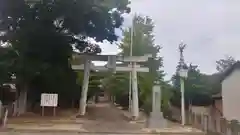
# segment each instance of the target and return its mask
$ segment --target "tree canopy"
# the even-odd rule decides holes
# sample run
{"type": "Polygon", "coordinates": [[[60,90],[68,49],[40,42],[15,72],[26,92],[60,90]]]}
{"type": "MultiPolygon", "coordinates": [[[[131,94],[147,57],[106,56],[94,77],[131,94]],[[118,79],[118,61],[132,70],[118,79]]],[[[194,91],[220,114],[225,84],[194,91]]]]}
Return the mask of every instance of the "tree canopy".
{"type": "Polygon", "coordinates": [[[13,72],[17,72],[18,79],[24,79],[25,82],[29,80],[34,76],[43,74],[52,68],[56,71],[63,72],[60,70],[67,70],[70,64],[69,61],[72,55],[73,48],[75,48],[79,51],[85,53],[99,53],[100,51],[99,47],[88,42],[89,37],[93,38],[97,41],[101,41],[105,39],[111,42],[117,40],[117,36],[115,34],[115,28],[119,28],[121,26],[123,19],[120,14],[129,12],[129,8],[127,7],[128,1],[126,0],[97,1],[93,0],[45,0],[35,1],[33,5],[24,0],[1,0],[0,7],[0,32],[1,30],[0,40],[4,43],[16,53],[14,61],[10,64],[15,68],[13,72]]]}
{"type": "MultiPolygon", "coordinates": [[[[150,111],[151,107],[151,99],[152,87],[155,80],[161,81],[163,85],[165,83],[163,79],[165,73],[160,69],[163,65],[162,60],[163,59],[160,55],[161,46],[154,44],[154,37],[153,32],[154,26],[153,21],[151,18],[139,15],[135,15],[133,19],[133,26],[132,49],[132,56],[141,56],[150,54],[154,57],[147,62],[137,63],[145,67],[149,67],[150,71],[149,73],[138,73],[138,83],[139,97],[140,107],[143,107],[146,111],[150,111]]],[[[112,93],[117,96],[116,99],[117,101],[118,99],[120,104],[124,104],[124,106],[127,106],[129,102],[128,103],[129,83],[129,73],[118,73],[108,78],[107,89],[112,90],[112,93]]],[[[122,41],[119,45],[120,51],[121,49],[120,55],[126,56],[130,56],[131,33],[132,27],[130,27],[123,31],[124,37],[122,41]]],[[[124,66],[130,63],[123,63],[124,66]]]]}
{"type": "MultiPolygon", "coordinates": [[[[199,106],[203,106],[211,104],[211,87],[208,83],[206,79],[204,74],[200,73],[200,71],[197,67],[197,66],[191,64],[187,66],[188,70],[188,77],[184,80],[185,96],[185,103],[187,106],[190,102],[193,105],[199,106]]],[[[181,102],[180,81],[180,77],[177,72],[173,77],[172,79],[174,88],[174,94],[171,100],[173,105],[180,106],[181,106],[181,102]]]]}
{"type": "Polygon", "coordinates": [[[218,72],[222,73],[232,66],[234,64],[237,62],[234,58],[235,57],[229,56],[224,56],[226,57],[217,61],[216,62],[217,65],[216,68],[218,72]]]}
{"type": "Polygon", "coordinates": [[[90,43],[89,38],[92,38],[96,41],[108,40],[110,42],[116,41],[118,37],[115,33],[115,29],[121,27],[123,20],[122,14],[130,12],[128,0],[105,0],[101,1],[97,0],[38,0],[34,1],[28,0],[0,0],[0,40],[1,46],[6,46],[0,48],[1,53],[0,60],[4,59],[0,64],[0,72],[4,72],[3,76],[1,75],[0,83],[7,82],[9,77],[12,73],[15,73],[17,78],[17,83],[20,87],[20,90],[28,91],[29,89],[37,91],[55,92],[61,92],[80,88],[76,83],[77,74],[71,69],[71,59],[73,52],[77,50],[78,53],[100,53],[101,51],[100,46],[90,43]]]}

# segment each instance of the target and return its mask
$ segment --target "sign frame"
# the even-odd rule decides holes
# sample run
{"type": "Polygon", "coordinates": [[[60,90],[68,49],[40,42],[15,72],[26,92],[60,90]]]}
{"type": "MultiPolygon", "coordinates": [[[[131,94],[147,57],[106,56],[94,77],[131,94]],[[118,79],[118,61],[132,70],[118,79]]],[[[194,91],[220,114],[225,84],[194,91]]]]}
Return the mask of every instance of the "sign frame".
{"type": "Polygon", "coordinates": [[[56,116],[56,108],[58,105],[58,94],[54,93],[41,93],[41,98],[40,105],[42,109],[42,116],[44,116],[44,111],[45,107],[52,107],[53,109],[53,116],[56,116]]]}

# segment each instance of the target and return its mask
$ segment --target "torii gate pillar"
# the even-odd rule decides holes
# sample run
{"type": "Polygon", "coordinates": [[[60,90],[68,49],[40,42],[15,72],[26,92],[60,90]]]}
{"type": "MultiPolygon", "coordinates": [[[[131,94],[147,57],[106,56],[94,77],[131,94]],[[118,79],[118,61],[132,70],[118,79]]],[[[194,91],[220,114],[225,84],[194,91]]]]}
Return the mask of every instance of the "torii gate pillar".
{"type": "Polygon", "coordinates": [[[79,102],[80,107],[79,108],[79,114],[83,116],[84,114],[85,116],[86,109],[87,95],[88,91],[88,87],[89,81],[90,71],[91,61],[86,59],[85,61],[84,68],[84,76],[82,88],[81,95],[80,104],[79,102]]]}
{"type": "Polygon", "coordinates": [[[138,88],[137,75],[136,66],[136,62],[133,62],[132,73],[132,95],[133,101],[132,99],[133,105],[132,103],[133,111],[132,109],[133,113],[132,111],[133,115],[133,120],[134,120],[138,119],[139,115],[139,107],[138,92],[138,88]]]}
{"type": "MultiPolygon", "coordinates": [[[[137,73],[137,71],[143,72],[147,72],[145,70],[146,68],[137,67],[136,63],[138,62],[142,62],[147,61],[150,56],[140,56],[122,57],[120,55],[120,57],[104,55],[82,55],[84,59],[85,56],[84,72],[84,76],[82,88],[80,103],[79,102],[80,107],[79,111],[79,115],[85,115],[86,109],[87,96],[89,80],[91,65],[91,61],[97,60],[104,61],[108,60],[107,70],[111,69],[110,70],[114,73],[117,68],[117,72],[119,70],[128,71],[132,72],[132,79],[133,99],[133,117],[134,119],[138,119],[139,113],[139,109],[138,92],[137,73]],[[116,61],[130,62],[134,63],[133,64],[130,70],[128,68],[130,67],[119,68],[121,67],[116,67],[116,61]]],[[[75,69],[82,69],[81,67],[71,66],[75,69]]],[[[105,67],[99,67],[100,71],[101,69],[105,70],[105,67]]]]}

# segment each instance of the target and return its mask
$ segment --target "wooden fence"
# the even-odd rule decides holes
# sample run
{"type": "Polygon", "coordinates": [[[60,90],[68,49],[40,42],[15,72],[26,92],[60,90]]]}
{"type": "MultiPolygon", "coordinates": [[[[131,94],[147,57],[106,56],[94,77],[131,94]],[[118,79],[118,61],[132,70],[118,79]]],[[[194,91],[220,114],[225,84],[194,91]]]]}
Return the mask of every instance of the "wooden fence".
{"type": "Polygon", "coordinates": [[[187,116],[187,121],[186,119],[187,124],[198,129],[200,129],[210,135],[240,135],[240,126],[239,122],[235,120],[229,121],[228,121],[224,118],[214,118],[208,115],[201,115],[190,112],[189,112],[187,116]]]}

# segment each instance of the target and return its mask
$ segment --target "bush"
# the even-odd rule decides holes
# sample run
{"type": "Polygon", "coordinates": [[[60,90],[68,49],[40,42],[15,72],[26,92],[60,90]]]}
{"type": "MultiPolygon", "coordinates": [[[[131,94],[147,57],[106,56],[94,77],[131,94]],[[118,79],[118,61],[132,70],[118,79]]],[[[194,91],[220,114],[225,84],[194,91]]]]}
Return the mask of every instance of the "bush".
{"type": "Polygon", "coordinates": [[[163,117],[170,120],[172,119],[172,111],[168,108],[170,107],[164,107],[163,109],[162,107],[163,117]]]}
{"type": "Polygon", "coordinates": [[[152,102],[151,98],[149,98],[145,100],[145,103],[144,101],[141,107],[145,110],[143,111],[148,115],[150,115],[150,113],[152,110],[152,102]]]}
{"type": "Polygon", "coordinates": [[[115,102],[125,108],[127,107],[128,109],[129,103],[128,94],[120,94],[122,95],[118,94],[120,95],[116,95],[115,100],[115,102]]]}

